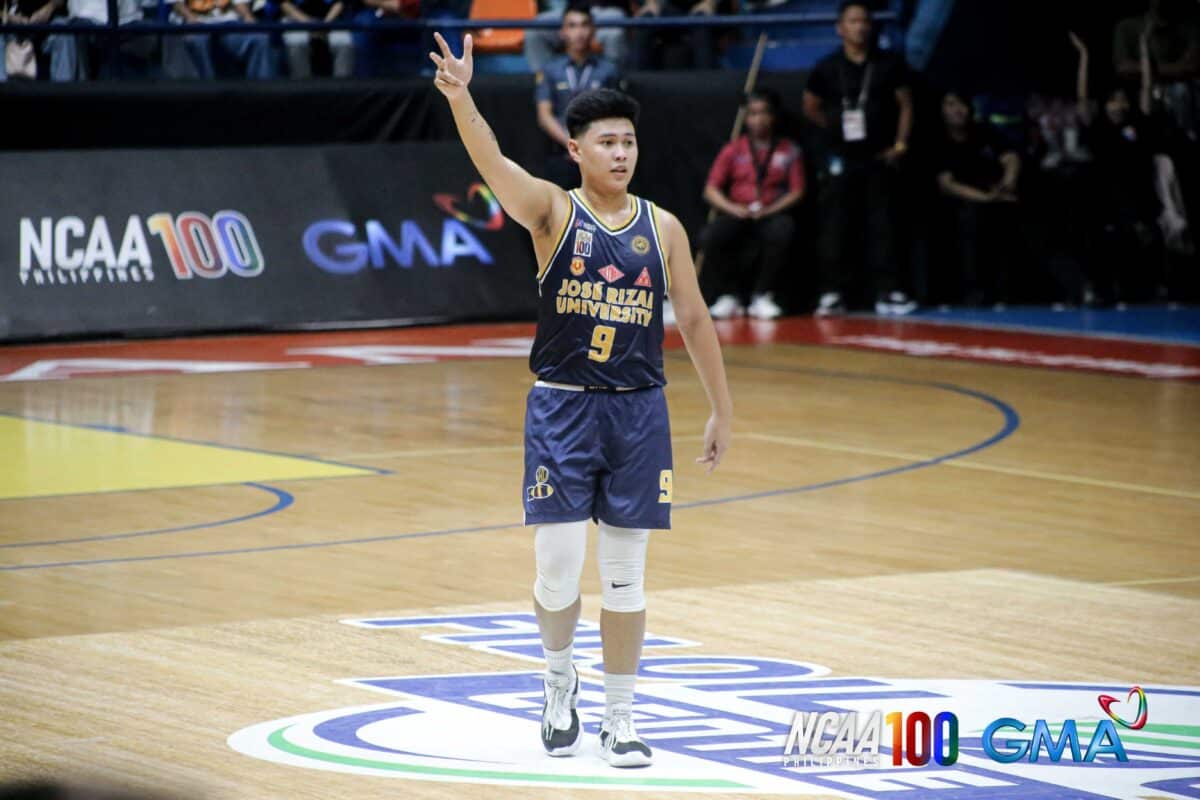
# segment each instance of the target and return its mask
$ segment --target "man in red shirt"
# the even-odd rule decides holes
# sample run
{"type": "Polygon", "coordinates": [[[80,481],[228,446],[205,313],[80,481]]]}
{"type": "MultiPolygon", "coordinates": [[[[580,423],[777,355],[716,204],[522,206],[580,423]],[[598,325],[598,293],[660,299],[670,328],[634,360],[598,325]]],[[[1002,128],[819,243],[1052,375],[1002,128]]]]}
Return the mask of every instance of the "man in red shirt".
{"type": "Polygon", "coordinates": [[[775,135],[776,96],[768,90],[756,90],[748,95],[745,119],[746,133],[723,148],[712,165],[704,192],[704,199],[720,213],[701,234],[700,241],[708,259],[709,289],[717,298],[709,313],[714,319],[724,319],[741,313],[745,287],[751,287],[751,301],[746,311],[757,319],[773,319],[782,313],[772,296],[772,286],[788,254],[795,224],[790,211],[804,196],[804,176],[802,152],[796,142],[775,135]],[[759,253],[757,273],[738,274],[738,253],[752,243],[758,243],[759,253]]]}

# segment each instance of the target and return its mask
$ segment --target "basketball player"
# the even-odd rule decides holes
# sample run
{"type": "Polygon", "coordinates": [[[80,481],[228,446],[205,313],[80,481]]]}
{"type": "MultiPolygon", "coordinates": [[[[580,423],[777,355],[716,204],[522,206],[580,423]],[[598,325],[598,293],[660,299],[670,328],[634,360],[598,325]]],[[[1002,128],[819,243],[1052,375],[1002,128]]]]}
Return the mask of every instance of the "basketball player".
{"type": "Polygon", "coordinates": [[[598,522],[597,554],[602,585],[601,625],[606,703],[600,734],[601,754],[613,767],[648,766],[652,752],[635,731],[631,707],[645,629],[644,568],[649,529],[669,529],[673,472],[662,360],[662,303],[670,291],[679,328],[711,405],[700,462],[713,470],[728,447],[732,409],[719,344],[699,288],[685,230],[674,216],[627,192],[639,157],[635,129],[638,106],[632,98],[607,88],[581,93],[567,108],[568,151],[580,168],[583,186],[570,192],[532,176],[503,155],[468,91],[473,69],[471,36],[465,38],[462,58],[456,58],[438,33],[435,84],[448,100],[460,135],[474,164],[507,213],[531,233],[538,262],[539,318],[530,363],[538,378],[528,397],[525,427],[525,524],[536,525],[534,603],[546,659],[541,741],[550,756],[568,756],[578,751],[583,735],[576,708],[580,685],[571,650],[580,611],[580,586],[589,517],[598,522]]]}

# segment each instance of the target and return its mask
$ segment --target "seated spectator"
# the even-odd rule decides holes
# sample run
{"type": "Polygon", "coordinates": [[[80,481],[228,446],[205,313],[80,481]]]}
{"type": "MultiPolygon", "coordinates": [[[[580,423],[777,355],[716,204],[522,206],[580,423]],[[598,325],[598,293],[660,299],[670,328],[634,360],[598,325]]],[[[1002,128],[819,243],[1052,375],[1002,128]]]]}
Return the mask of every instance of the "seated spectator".
{"type": "MultiPolygon", "coordinates": [[[[354,46],[354,72],[357,77],[393,77],[416,71],[422,37],[420,31],[399,31],[362,30],[353,32],[352,39],[354,46]]],[[[421,14],[422,0],[361,0],[362,4],[353,15],[354,22],[369,25],[390,20],[417,19],[421,14]]]]}
{"type": "MultiPolygon", "coordinates": [[[[86,80],[95,76],[99,63],[110,43],[108,37],[74,34],[52,34],[47,38],[44,47],[50,58],[50,78],[56,81],[86,80]]],[[[67,0],[68,17],[65,24],[82,27],[108,25],[108,0],[67,0]]],[[[143,15],[139,0],[117,0],[119,26],[133,25],[142,21],[143,15]]],[[[119,46],[124,54],[134,47],[141,48],[143,61],[154,46],[153,37],[143,36],[121,42],[119,46]]]]}
{"type": "MultiPolygon", "coordinates": [[[[525,32],[524,45],[524,54],[531,70],[537,72],[543,70],[546,64],[563,46],[562,32],[551,29],[530,29],[525,32]]],[[[594,37],[605,57],[620,69],[625,68],[628,49],[625,28],[607,27],[595,31],[594,37]]],[[[593,0],[588,7],[594,20],[623,19],[627,18],[627,7],[624,0],[593,0]]],[[[568,4],[567,0],[549,0],[535,18],[542,20],[562,19],[568,4]]]]}
{"type": "Polygon", "coordinates": [[[703,197],[719,214],[704,228],[699,240],[708,268],[702,273],[709,286],[709,294],[718,296],[710,311],[713,319],[725,319],[743,312],[742,300],[748,289],[751,300],[746,312],[758,319],[774,319],[782,313],[772,294],[778,276],[788,257],[795,225],[791,211],[804,195],[803,153],[797,144],[776,134],[777,101],[773,93],[760,89],[747,97],[745,120],[746,133],[723,148],[711,167],[703,197]],[[739,255],[751,248],[756,245],[757,270],[742,272],[739,255]]]}
{"type": "MultiPolygon", "coordinates": [[[[15,78],[37,79],[42,71],[38,62],[38,55],[42,50],[47,37],[43,34],[32,34],[26,37],[9,34],[0,36],[0,80],[15,78]]],[[[0,7],[3,11],[2,19],[7,24],[17,25],[34,24],[45,24],[52,21],[61,11],[64,4],[63,0],[11,0],[0,0],[0,7]]]]}
{"type": "Polygon", "coordinates": [[[246,77],[254,79],[276,78],[277,70],[269,34],[257,32],[219,32],[221,24],[233,22],[256,23],[250,8],[250,0],[176,0],[172,20],[182,24],[209,28],[209,32],[166,37],[164,44],[164,68],[169,77],[211,79],[217,76],[219,65],[222,73],[236,69],[246,77]]]}
{"type": "Polygon", "coordinates": [[[536,77],[535,100],[538,127],[546,134],[549,149],[545,172],[546,179],[565,189],[577,188],[580,180],[578,168],[567,152],[569,136],[565,122],[567,105],[582,91],[599,88],[616,88],[619,78],[617,69],[612,62],[592,52],[594,26],[587,3],[575,2],[564,11],[560,33],[566,52],[549,60],[536,77]]]}
{"type": "Polygon", "coordinates": [[[1163,150],[1162,125],[1152,117],[1152,29],[1145,28],[1139,40],[1140,86],[1138,107],[1135,111],[1125,87],[1115,86],[1105,97],[1102,113],[1097,114],[1088,99],[1086,63],[1088,49],[1080,42],[1076,44],[1081,53],[1077,93],[1080,111],[1088,127],[1090,145],[1095,158],[1096,178],[1092,194],[1096,217],[1089,301],[1123,303],[1132,299],[1145,299],[1152,293],[1167,294],[1162,246],[1181,252],[1192,252],[1186,213],[1172,160],[1163,150]]]}
{"type": "MultiPolygon", "coordinates": [[[[710,27],[679,28],[635,27],[633,33],[633,62],[636,69],[713,69],[716,65],[714,28],[710,27]]],[[[711,16],[716,13],[718,0],[644,0],[634,14],[638,17],[660,17],[711,16]]]]}
{"type": "MultiPolygon", "coordinates": [[[[354,52],[351,33],[345,29],[326,32],[294,31],[284,31],[283,36],[287,54],[290,75],[294,78],[307,78],[316,73],[330,74],[322,69],[314,69],[314,64],[326,59],[331,63],[331,71],[334,77],[350,77],[353,73],[354,52]]],[[[283,0],[280,7],[283,19],[287,21],[306,23],[336,20],[344,11],[344,4],[339,0],[283,0]]]]}
{"type": "Polygon", "coordinates": [[[1138,79],[1142,73],[1141,42],[1146,40],[1153,82],[1161,87],[1167,110],[1174,124],[1193,141],[1200,137],[1200,18],[1194,1],[1190,7],[1181,0],[1150,0],[1148,10],[1144,15],[1127,18],[1119,23],[1114,32],[1114,66],[1119,77],[1131,82],[1138,79]]]}
{"type": "Polygon", "coordinates": [[[1021,164],[1019,155],[987,125],[974,122],[968,97],[960,92],[950,91],[943,96],[942,107],[944,138],[939,151],[938,186],[951,205],[954,228],[953,239],[968,306],[986,302],[1002,304],[1007,300],[1008,262],[1003,256],[1020,224],[1014,212],[1021,164]]]}

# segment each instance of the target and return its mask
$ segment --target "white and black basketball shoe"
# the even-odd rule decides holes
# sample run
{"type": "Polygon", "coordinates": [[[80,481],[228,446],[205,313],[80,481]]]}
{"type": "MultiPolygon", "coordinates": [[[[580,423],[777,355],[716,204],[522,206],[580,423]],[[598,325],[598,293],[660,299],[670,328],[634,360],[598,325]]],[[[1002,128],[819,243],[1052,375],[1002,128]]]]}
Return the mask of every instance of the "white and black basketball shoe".
{"type": "Polygon", "coordinates": [[[636,732],[632,719],[632,709],[618,707],[601,723],[600,736],[601,756],[613,767],[639,767],[651,765],[652,760],[652,749],[642,741],[636,732]]]}
{"type": "Polygon", "coordinates": [[[549,674],[544,679],[544,703],[542,717],[541,737],[544,748],[550,756],[559,757],[572,755],[578,750],[582,740],[582,728],[576,708],[579,694],[579,680],[577,671],[572,664],[572,672],[569,681],[552,681],[549,674]]]}

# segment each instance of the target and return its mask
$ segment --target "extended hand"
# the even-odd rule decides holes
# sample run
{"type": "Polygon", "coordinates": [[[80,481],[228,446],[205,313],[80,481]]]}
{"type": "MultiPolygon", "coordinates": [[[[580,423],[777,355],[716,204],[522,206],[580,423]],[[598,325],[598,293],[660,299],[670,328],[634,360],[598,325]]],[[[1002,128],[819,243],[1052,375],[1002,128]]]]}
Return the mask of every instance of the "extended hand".
{"type": "Polygon", "coordinates": [[[731,436],[731,427],[728,418],[720,418],[714,414],[709,419],[706,425],[704,436],[703,455],[696,459],[697,463],[707,464],[707,471],[710,472],[718,466],[723,456],[728,449],[731,436]]]}
{"type": "Polygon", "coordinates": [[[459,58],[454,57],[448,45],[440,33],[435,33],[434,37],[442,55],[431,52],[430,57],[437,67],[435,75],[435,87],[449,100],[453,101],[464,94],[473,74],[472,39],[470,33],[464,37],[463,56],[459,58]]]}

